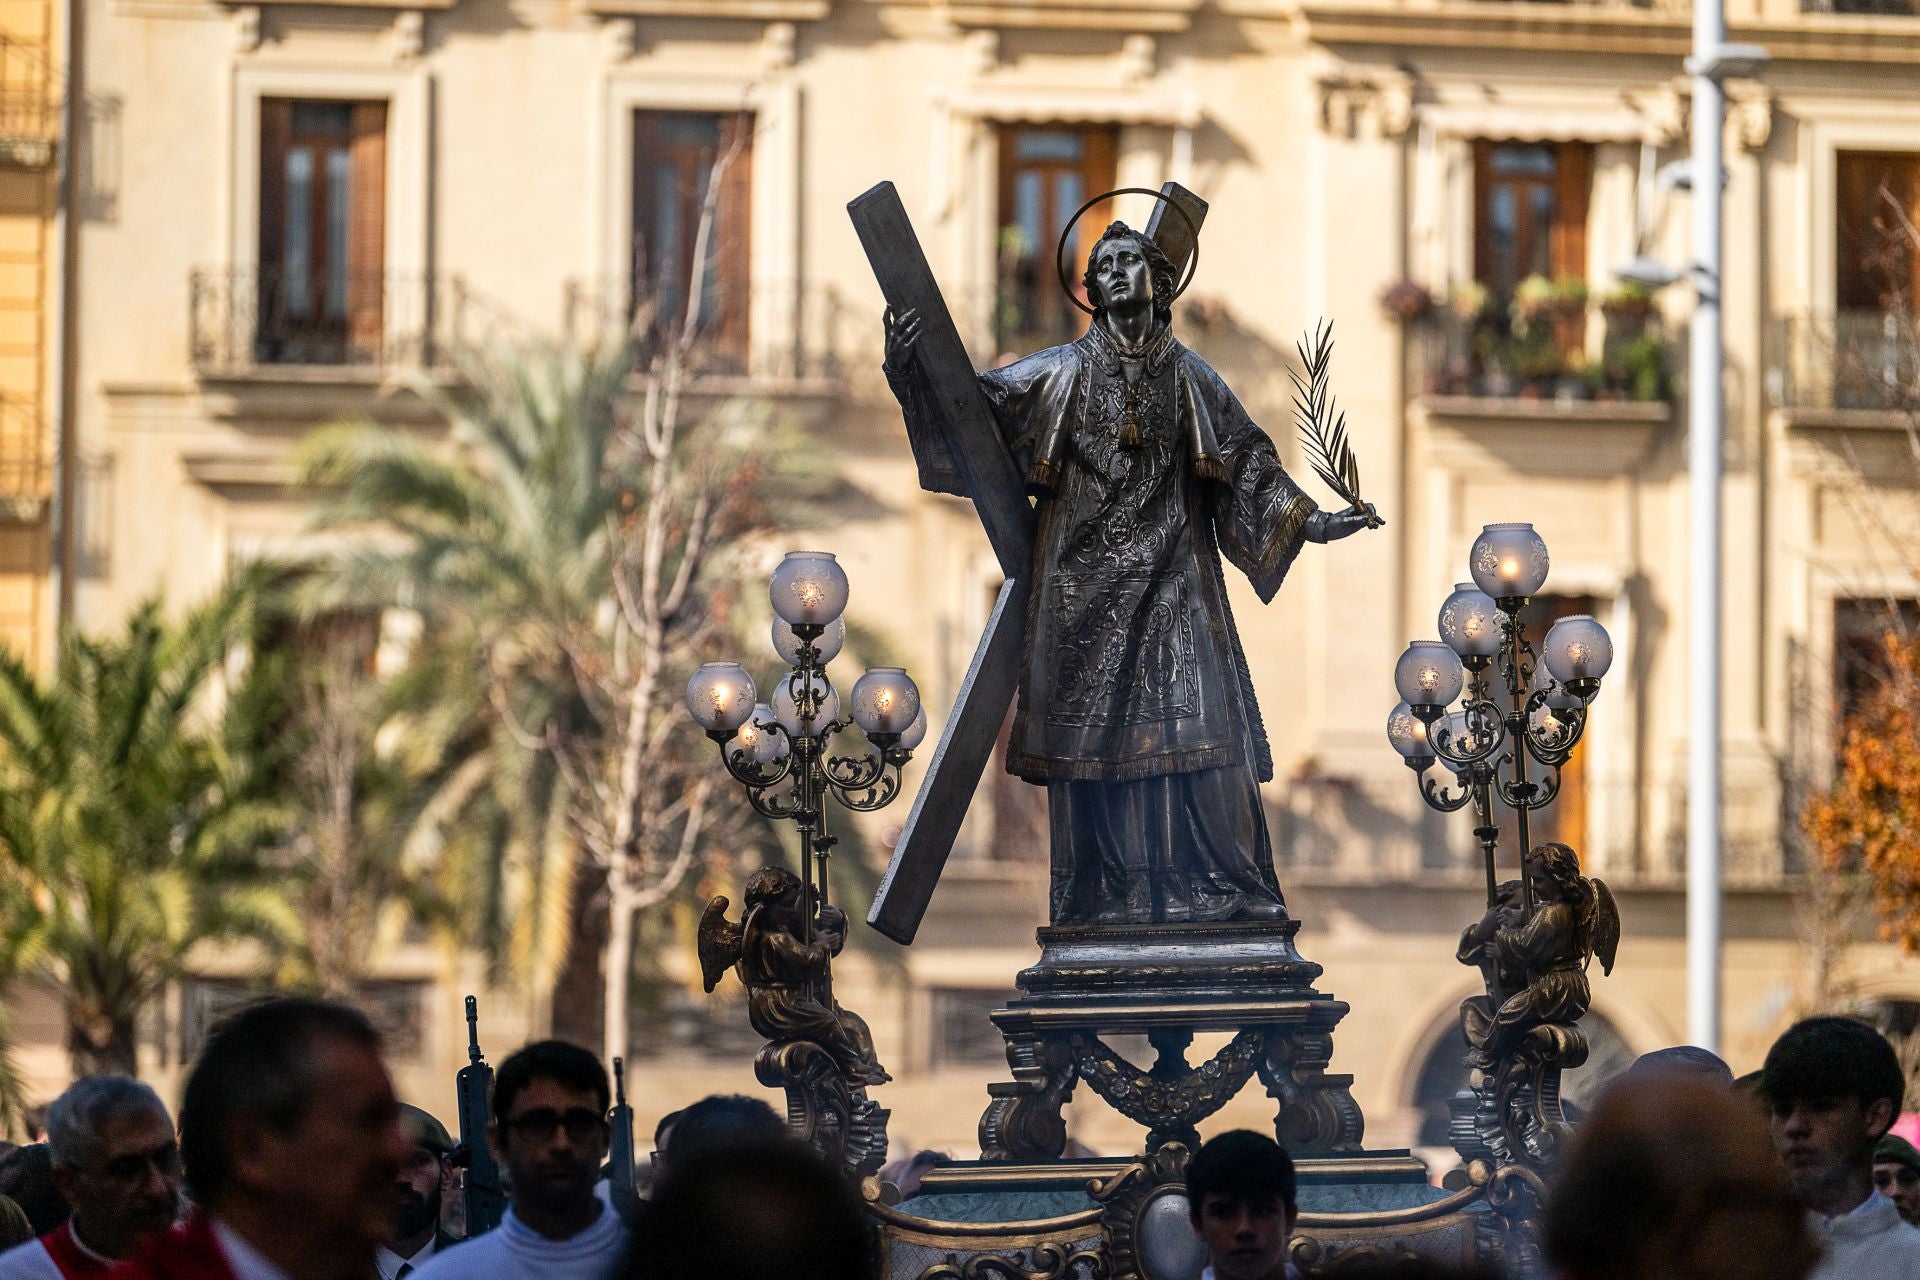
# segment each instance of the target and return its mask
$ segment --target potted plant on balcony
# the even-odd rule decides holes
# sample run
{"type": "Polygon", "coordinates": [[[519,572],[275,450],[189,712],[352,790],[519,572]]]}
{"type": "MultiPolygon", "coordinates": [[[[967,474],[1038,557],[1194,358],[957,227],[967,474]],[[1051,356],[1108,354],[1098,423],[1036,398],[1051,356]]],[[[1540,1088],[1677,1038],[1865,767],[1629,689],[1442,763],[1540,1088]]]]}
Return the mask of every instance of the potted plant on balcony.
{"type": "Polygon", "coordinates": [[[1645,286],[1627,282],[1600,299],[1599,306],[1606,323],[1607,337],[1610,345],[1621,344],[1639,337],[1646,329],[1657,310],[1654,295],[1645,286]]]}
{"type": "Polygon", "coordinates": [[[1530,331],[1551,318],[1557,296],[1554,283],[1545,276],[1536,274],[1523,278],[1515,289],[1510,310],[1517,330],[1530,331]]]}
{"type": "Polygon", "coordinates": [[[1584,346],[1585,338],[1586,310],[1589,298],[1588,286],[1582,277],[1560,277],[1553,282],[1551,299],[1547,308],[1557,345],[1563,353],[1577,352],[1584,346]]]}
{"type": "Polygon", "coordinates": [[[1618,362],[1624,375],[1627,392],[1633,400],[1648,402],[1667,400],[1671,394],[1666,345],[1657,335],[1644,334],[1623,345],[1618,362]]]}
{"type": "Polygon", "coordinates": [[[1418,281],[1404,277],[1383,289],[1379,298],[1380,304],[1388,316],[1404,326],[1420,325],[1430,318],[1436,306],[1436,299],[1433,293],[1418,281]]]}
{"type": "Polygon", "coordinates": [[[1476,281],[1467,281],[1453,286],[1447,297],[1448,308],[1456,318],[1470,325],[1480,325],[1488,321],[1491,315],[1491,296],[1486,286],[1476,281]]]}

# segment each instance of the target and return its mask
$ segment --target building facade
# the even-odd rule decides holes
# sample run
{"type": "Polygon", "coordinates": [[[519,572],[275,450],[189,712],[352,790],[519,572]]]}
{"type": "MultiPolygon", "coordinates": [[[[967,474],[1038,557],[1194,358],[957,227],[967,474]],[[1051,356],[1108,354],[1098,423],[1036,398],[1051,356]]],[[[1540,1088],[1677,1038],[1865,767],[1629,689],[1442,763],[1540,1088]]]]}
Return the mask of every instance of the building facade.
{"type": "MultiPolygon", "coordinates": [[[[1683,297],[1620,290],[1613,268],[1641,253],[1684,260],[1688,200],[1665,166],[1685,153],[1687,15],[1675,1],[1554,4],[1515,0],[434,0],[430,3],[83,0],[88,108],[81,137],[72,529],[75,617],[105,627],[158,586],[179,602],[209,590],[233,563],[308,537],[290,456],[302,432],[348,415],[438,429],[405,382],[456,343],[505,332],[593,333],[687,287],[699,198],[722,167],[705,306],[713,387],[770,397],[845,465],[845,503],[818,541],[848,565],[856,613],[898,645],[935,713],[950,707],[1000,577],[968,504],[922,493],[878,368],[881,302],[842,206],[878,180],[897,184],[965,339],[982,366],[1074,332],[1048,256],[1067,214],[1103,189],[1180,181],[1211,201],[1196,279],[1175,313],[1180,335],[1218,367],[1317,497],[1289,420],[1293,341],[1321,316],[1337,322],[1335,384],[1383,530],[1305,552],[1271,607],[1236,585],[1235,606],[1277,761],[1267,802],[1302,948],[1353,1010],[1334,1041],[1378,1145],[1435,1145],[1459,1068],[1453,1015],[1479,978],[1452,958],[1458,934],[1482,909],[1468,824],[1427,813],[1382,734],[1396,655],[1424,635],[1485,522],[1532,520],[1554,556],[1541,616],[1595,613],[1620,651],[1552,825],[1620,895],[1627,936],[1614,977],[1596,981],[1597,1075],[1630,1054],[1683,1040],[1684,639],[1702,589],[1719,590],[1726,621],[1727,1056],[1743,1072],[1813,992],[1794,811],[1821,770],[1854,653],[1887,602],[1920,594],[1906,536],[1920,514],[1903,413],[1885,410],[1859,372],[1901,358],[1903,259],[1885,264],[1890,211],[1920,205],[1920,12],[1874,0],[1730,0],[1733,37],[1773,51],[1766,80],[1730,86],[1725,292],[1728,380],[1725,579],[1709,587],[1687,581],[1683,297]]],[[[989,775],[918,943],[904,954],[879,940],[847,964],[841,995],[875,1026],[900,1141],[969,1154],[986,1081],[1006,1071],[986,1016],[1030,958],[1044,911],[1045,813],[1037,790],[989,775]]],[[[634,1031],[642,1123],[719,1085],[753,1090],[746,1051],[720,1052],[728,1006],[680,1038],[656,1021],[634,1031]]],[[[463,1047],[456,988],[424,950],[408,959],[406,1087],[444,1115],[463,1047]]],[[[1865,940],[1840,961],[1840,986],[1897,1014],[1920,999],[1920,968],[1865,940]]],[[[1088,1101],[1071,1123],[1093,1149],[1124,1150],[1132,1128],[1088,1101]]],[[[185,1060],[192,990],[153,1035],[157,1069],[185,1060]]],[[[1246,1100],[1215,1123],[1258,1123],[1263,1106],[1246,1100]]]]}

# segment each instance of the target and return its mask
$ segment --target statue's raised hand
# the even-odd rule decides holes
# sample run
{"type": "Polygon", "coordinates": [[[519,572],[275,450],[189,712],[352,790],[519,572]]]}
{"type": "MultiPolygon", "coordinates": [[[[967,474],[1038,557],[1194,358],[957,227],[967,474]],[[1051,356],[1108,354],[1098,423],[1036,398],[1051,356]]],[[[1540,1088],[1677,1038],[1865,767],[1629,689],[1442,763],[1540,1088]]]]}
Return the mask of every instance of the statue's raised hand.
{"type": "Polygon", "coordinates": [[[1367,528],[1381,527],[1385,523],[1371,503],[1359,503],[1338,512],[1316,512],[1310,518],[1307,533],[1308,540],[1320,543],[1334,542],[1367,528]]]}
{"type": "Polygon", "coordinates": [[[897,316],[889,307],[882,316],[885,328],[884,360],[886,367],[895,371],[904,371],[914,360],[914,345],[921,333],[922,319],[917,309],[908,309],[897,316]]]}

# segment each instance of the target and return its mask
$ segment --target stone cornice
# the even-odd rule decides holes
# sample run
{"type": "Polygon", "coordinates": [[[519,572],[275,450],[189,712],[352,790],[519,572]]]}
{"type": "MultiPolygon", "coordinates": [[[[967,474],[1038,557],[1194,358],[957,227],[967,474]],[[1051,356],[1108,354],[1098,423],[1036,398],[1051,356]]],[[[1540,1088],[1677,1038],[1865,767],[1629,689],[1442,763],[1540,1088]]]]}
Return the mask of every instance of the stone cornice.
{"type": "MultiPolygon", "coordinates": [[[[1548,3],[1537,0],[1430,0],[1420,3],[1384,3],[1379,0],[1307,0],[1297,6],[1273,0],[1223,0],[1223,10],[1237,15],[1295,21],[1306,39],[1326,45],[1365,44],[1425,47],[1534,50],[1558,54],[1577,48],[1582,53],[1683,57],[1691,51],[1690,16],[1686,8],[1664,0],[1647,9],[1627,4],[1548,3]]],[[[1920,18],[1821,14],[1808,13],[1791,19],[1732,24],[1730,40],[1766,46],[1775,62],[1839,62],[1920,65],[1920,18]]]]}

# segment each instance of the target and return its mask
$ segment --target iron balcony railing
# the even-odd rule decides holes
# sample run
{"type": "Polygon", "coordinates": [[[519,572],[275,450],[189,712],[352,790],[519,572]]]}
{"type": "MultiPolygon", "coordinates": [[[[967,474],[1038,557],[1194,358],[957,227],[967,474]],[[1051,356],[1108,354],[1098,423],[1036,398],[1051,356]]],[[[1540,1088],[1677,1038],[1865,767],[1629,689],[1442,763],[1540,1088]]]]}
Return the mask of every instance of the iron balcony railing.
{"type": "Polygon", "coordinates": [[[45,419],[37,406],[22,400],[0,397],[0,518],[35,519],[43,512],[52,494],[52,460],[45,419]]]}
{"type": "Polygon", "coordinates": [[[51,163],[61,124],[61,99],[60,80],[43,45],[0,34],[0,163],[41,166],[51,163]]]}
{"type": "Polygon", "coordinates": [[[1773,325],[1767,361],[1768,392],[1778,407],[1806,410],[1886,410],[1909,411],[1920,409],[1920,324],[1912,314],[1896,310],[1852,310],[1833,313],[1804,312],[1780,317],[1773,325]]]}
{"type": "Polygon", "coordinates": [[[1581,304],[1519,324],[1502,308],[1486,308],[1468,315],[1443,303],[1418,319],[1405,321],[1415,361],[1415,392],[1429,396],[1659,402],[1672,398],[1675,374],[1685,363],[1681,340],[1667,331],[1649,305],[1628,309],[1581,304]]]}
{"type": "Polygon", "coordinates": [[[239,373],[296,366],[382,370],[437,367],[463,338],[473,306],[459,277],[351,271],[317,278],[265,268],[201,268],[191,273],[189,332],[192,365],[201,374],[239,373]]]}

